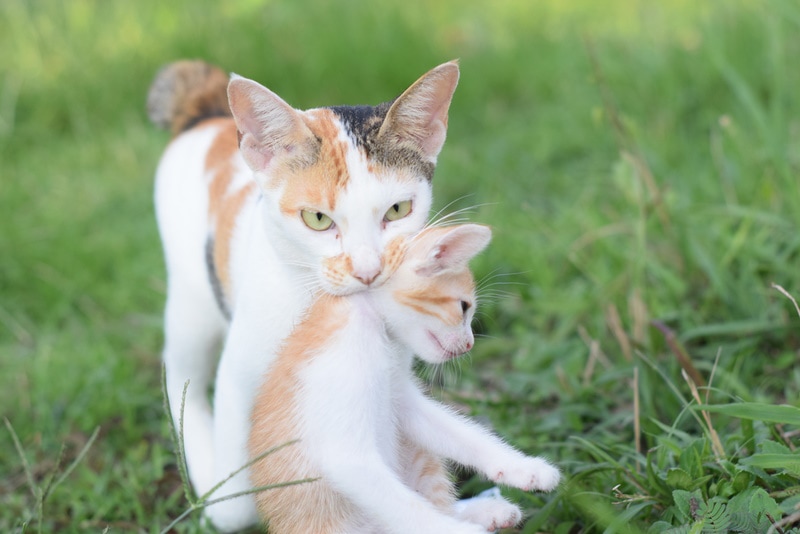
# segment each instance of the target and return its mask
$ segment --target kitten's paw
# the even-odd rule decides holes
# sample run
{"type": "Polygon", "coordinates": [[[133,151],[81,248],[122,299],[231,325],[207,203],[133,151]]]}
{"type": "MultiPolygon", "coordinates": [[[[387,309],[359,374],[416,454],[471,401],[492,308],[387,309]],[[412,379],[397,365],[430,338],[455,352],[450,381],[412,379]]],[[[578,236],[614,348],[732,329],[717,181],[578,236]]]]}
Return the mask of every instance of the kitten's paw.
{"type": "Polygon", "coordinates": [[[509,463],[501,469],[494,470],[489,473],[493,482],[519,488],[527,491],[534,490],[551,491],[557,486],[560,480],[560,472],[545,459],[538,457],[524,457],[512,463],[509,463]]]}
{"type": "Polygon", "coordinates": [[[521,510],[513,504],[500,497],[498,492],[498,496],[479,496],[457,502],[454,507],[458,519],[481,525],[488,531],[494,531],[515,526],[522,518],[521,510]]]}

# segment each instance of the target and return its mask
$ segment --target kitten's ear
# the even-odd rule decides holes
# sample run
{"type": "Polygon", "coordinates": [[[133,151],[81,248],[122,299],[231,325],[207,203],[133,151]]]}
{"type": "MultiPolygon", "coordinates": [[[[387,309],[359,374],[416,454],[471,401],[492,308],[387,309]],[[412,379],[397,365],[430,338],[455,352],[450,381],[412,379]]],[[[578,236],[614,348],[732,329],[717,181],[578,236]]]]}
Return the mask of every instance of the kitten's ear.
{"type": "Polygon", "coordinates": [[[473,223],[444,228],[444,233],[433,242],[423,263],[416,269],[416,273],[422,276],[431,276],[451,269],[463,267],[487,246],[491,239],[491,228],[473,223]]]}
{"type": "Polygon", "coordinates": [[[401,144],[409,143],[429,161],[435,163],[438,155],[445,141],[449,108],[459,77],[459,64],[455,60],[435,67],[419,79],[393,102],[379,131],[378,138],[387,138],[394,144],[401,144]]]}
{"type": "Polygon", "coordinates": [[[298,150],[307,149],[308,142],[313,139],[313,135],[303,121],[298,111],[294,109],[273,92],[254,81],[233,74],[228,85],[228,96],[230,107],[240,135],[240,148],[244,158],[253,171],[264,171],[275,157],[287,155],[295,155],[298,150]]]}

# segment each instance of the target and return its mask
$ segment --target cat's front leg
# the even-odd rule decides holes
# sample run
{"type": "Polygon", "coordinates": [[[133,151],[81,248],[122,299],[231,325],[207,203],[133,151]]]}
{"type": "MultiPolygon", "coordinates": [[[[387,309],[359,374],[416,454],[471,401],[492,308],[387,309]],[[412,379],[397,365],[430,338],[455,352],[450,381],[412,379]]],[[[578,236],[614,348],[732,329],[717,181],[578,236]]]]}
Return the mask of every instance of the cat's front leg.
{"type": "Polygon", "coordinates": [[[495,482],[519,488],[527,491],[534,490],[550,491],[556,487],[560,480],[560,472],[544,458],[527,456],[512,447],[479,425],[426,396],[413,381],[409,381],[403,392],[403,424],[409,438],[434,453],[462,464],[476,468],[495,482]]]}
{"type": "MultiPolygon", "coordinates": [[[[259,378],[263,373],[255,358],[249,357],[254,354],[264,354],[257,341],[256,330],[244,322],[233,321],[217,372],[214,395],[214,465],[215,483],[221,482],[237,472],[210,496],[212,500],[247,491],[252,487],[249,477],[249,469],[241,470],[249,461],[247,441],[250,432],[252,404],[259,378]]],[[[220,532],[234,532],[258,523],[258,516],[253,495],[244,495],[208,506],[205,510],[206,516],[220,532]]]]}

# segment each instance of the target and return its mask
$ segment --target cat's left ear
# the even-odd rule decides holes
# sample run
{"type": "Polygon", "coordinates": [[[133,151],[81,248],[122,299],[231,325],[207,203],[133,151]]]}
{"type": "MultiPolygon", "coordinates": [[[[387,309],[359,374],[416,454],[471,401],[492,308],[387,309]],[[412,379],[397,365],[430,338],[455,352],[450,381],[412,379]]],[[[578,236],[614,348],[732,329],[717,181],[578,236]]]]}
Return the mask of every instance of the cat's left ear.
{"type": "Polygon", "coordinates": [[[459,79],[459,65],[455,60],[438,66],[426,73],[393,102],[379,131],[378,138],[388,139],[392,144],[401,144],[409,143],[428,161],[435,163],[445,141],[448,119],[448,110],[459,79]]]}
{"type": "Polygon", "coordinates": [[[491,229],[487,226],[475,224],[464,224],[445,228],[444,233],[433,242],[424,262],[416,269],[416,273],[422,276],[431,276],[449,270],[463,267],[487,246],[491,239],[491,229]]]}

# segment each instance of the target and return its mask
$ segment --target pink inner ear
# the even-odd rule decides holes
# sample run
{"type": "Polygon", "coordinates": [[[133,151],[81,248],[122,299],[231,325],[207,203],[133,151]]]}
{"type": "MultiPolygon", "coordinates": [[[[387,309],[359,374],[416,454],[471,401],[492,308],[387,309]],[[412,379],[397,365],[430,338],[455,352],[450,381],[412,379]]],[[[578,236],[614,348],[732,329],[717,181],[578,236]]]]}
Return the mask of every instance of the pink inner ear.
{"type": "Polygon", "coordinates": [[[243,157],[254,171],[264,170],[278,153],[311,135],[297,112],[272,91],[251,80],[238,77],[231,80],[228,89],[230,107],[238,129],[241,133],[240,145],[243,157]]]}
{"type": "Polygon", "coordinates": [[[275,153],[265,146],[258,143],[251,134],[245,134],[240,143],[240,149],[243,157],[250,167],[254,170],[262,170],[267,168],[275,153]]]}

